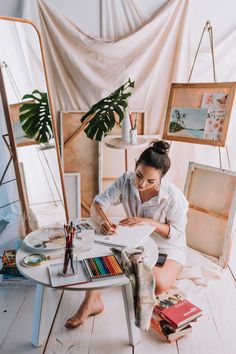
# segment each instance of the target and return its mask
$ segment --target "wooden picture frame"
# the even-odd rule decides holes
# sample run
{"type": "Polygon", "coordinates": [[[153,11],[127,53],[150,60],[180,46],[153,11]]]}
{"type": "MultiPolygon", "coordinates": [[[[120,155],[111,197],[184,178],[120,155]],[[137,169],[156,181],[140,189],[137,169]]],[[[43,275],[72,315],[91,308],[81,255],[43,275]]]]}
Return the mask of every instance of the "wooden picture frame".
{"type": "MultiPolygon", "coordinates": [[[[19,147],[33,145],[35,145],[39,143],[34,139],[26,137],[21,125],[19,118],[20,113],[19,111],[20,107],[26,102],[22,102],[18,103],[12,104],[9,105],[10,115],[12,125],[15,138],[16,146],[19,147]]],[[[26,103],[32,102],[34,101],[29,101],[26,103]]]]}
{"type": "Polygon", "coordinates": [[[171,86],[164,126],[163,139],[200,144],[219,146],[225,146],[228,127],[235,94],[236,82],[222,82],[220,83],[172,83],[171,86]]]}
{"type": "Polygon", "coordinates": [[[236,207],[236,172],[234,172],[190,162],[189,164],[184,193],[189,202],[188,221],[186,231],[187,242],[188,246],[201,252],[212,259],[216,263],[225,268],[228,264],[234,228],[236,207]]]}

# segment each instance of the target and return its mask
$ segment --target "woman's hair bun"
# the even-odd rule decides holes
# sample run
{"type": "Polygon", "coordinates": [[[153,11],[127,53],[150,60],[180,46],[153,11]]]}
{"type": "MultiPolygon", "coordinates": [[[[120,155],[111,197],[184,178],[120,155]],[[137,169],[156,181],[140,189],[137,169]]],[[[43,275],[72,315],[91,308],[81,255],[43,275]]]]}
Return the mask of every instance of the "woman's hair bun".
{"type": "Polygon", "coordinates": [[[153,141],[151,144],[152,149],[156,152],[160,154],[168,154],[170,146],[171,145],[167,142],[162,140],[158,141],[153,141]]]}

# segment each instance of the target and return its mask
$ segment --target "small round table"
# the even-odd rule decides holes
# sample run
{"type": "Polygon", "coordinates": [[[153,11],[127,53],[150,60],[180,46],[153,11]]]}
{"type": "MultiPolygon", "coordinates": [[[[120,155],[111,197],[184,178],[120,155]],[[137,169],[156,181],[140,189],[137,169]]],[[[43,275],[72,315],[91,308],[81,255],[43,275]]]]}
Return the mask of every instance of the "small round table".
{"type": "Polygon", "coordinates": [[[128,167],[128,149],[143,148],[147,146],[148,144],[147,140],[142,137],[138,136],[137,139],[137,143],[135,144],[130,144],[130,142],[128,141],[122,140],[122,138],[120,137],[113,138],[105,140],[105,145],[108,147],[116,149],[124,149],[125,151],[125,170],[127,173],[128,167]]]}
{"type": "MultiPolygon", "coordinates": [[[[22,274],[27,278],[36,282],[36,291],[34,309],[34,314],[31,343],[36,347],[42,345],[45,339],[44,332],[44,324],[46,316],[47,294],[47,288],[51,286],[48,269],[47,268],[49,262],[54,263],[63,262],[63,250],[61,253],[61,259],[50,260],[39,266],[33,267],[24,267],[21,263],[22,259],[27,255],[34,252],[22,244],[16,255],[16,264],[21,274],[22,274]]],[[[133,305],[133,299],[131,283],[125,275],[124,277],[110,278],[103,280],[96,281],[75,285],[68,286],[59,288],[59,289],[76,291],[89,290],[97,290],[112,287],[121,286],[123,296],[129,339],[129,343],[134,346],[140,342],[140,330],[135,325],[135,317],[133,305]]],[[[111,254],[109,246],[107,246],[95,243],[94,248],[88,252],[80,252],[78,255],[78,259],[111,254]]],[[[147,263],[152,267],[156,262],[158,254],[158,249],[154,240],[150,236],[145,243],[145,247],[148,255],[147,263]]],[[[46,253],[50,256],[55,255],[55,251],[46,253]]]]}

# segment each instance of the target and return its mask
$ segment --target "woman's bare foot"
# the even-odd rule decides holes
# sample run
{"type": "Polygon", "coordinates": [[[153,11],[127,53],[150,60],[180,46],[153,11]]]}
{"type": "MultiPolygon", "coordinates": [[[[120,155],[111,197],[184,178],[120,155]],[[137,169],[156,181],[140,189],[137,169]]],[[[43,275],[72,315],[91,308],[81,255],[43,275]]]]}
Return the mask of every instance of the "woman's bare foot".
{"type": "Polygon", "coordinates": [[[95,292],[97,293],[90,293],[86,295],[79,309],[76,313],[76,314],[69,318],[66,322],[65,327],[70,328],[74,328],[83,324],[87,318],[87,317],[91,315],[95,315],[100,313],[104,310],[104,306],[99,293],[95,292]]]}

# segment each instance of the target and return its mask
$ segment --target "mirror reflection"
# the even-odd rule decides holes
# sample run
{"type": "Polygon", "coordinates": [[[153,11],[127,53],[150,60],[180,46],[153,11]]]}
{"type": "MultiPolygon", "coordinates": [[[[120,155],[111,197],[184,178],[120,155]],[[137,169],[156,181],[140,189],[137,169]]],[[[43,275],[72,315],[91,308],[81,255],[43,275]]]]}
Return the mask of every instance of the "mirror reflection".
{"type": "Polygon", "coordinates": [[[54,135],[52,124],[51,115],[48,102],[48,94],[42,58],[42,54],[38,35],[34,27],[28,23],[0,19],[0,59],[11,119],[23,183],[23,187],[25,192],[27,205],[30,211],[30,223],[31,229],[34,229],[65,222],[65,214],[63,194],[54,135]]]}

